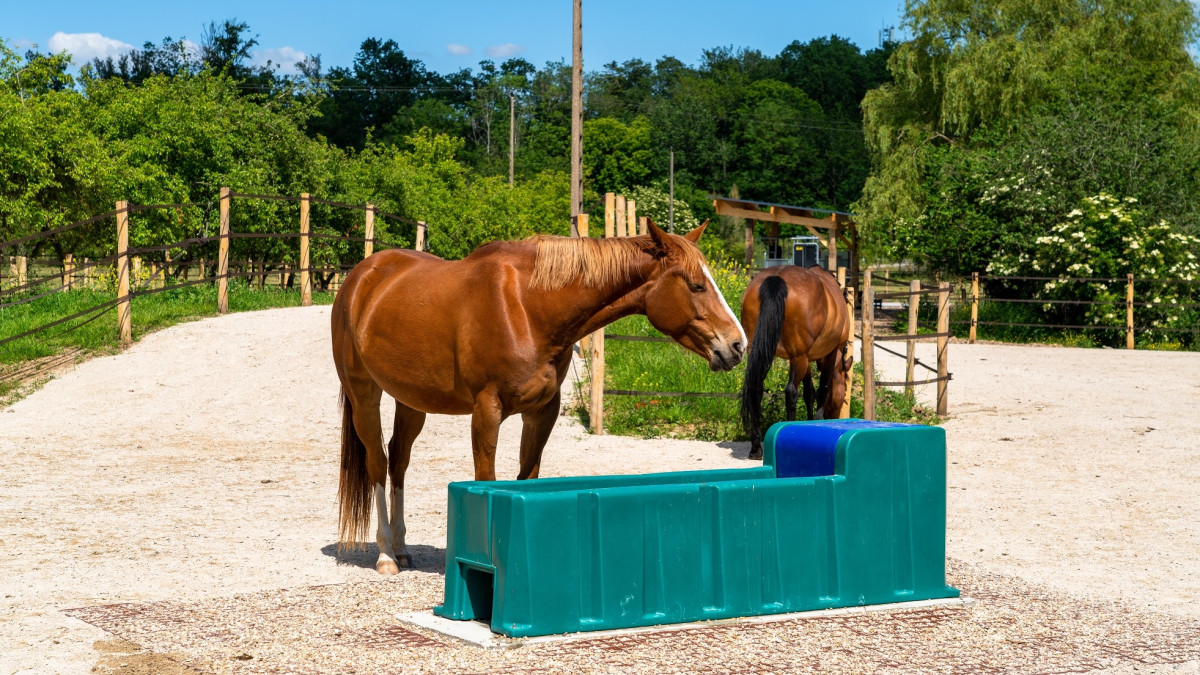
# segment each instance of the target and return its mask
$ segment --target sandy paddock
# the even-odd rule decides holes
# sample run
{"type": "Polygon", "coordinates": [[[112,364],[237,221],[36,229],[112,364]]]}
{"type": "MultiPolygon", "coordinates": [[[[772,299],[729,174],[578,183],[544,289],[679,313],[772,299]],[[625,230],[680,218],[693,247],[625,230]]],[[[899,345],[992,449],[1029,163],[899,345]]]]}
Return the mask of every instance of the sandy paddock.
{"type": "MultiPolygon", "coordinates": [[[[121,355],[88,361],[0,413],[0,674],[114,672],[734,672],[881,671],[1012,672],[1086,670],[1200,672],[1200,354],[952,344],[948,551],[950,580],[981,601],[972,608],[834,620],[793,621],[761,627],[715,627],[624,641],[596,640],[489,653],[396,624],[393,615],[437,604],[442,589],[445,483],[471,477],[467,418],[431,417],[414,450],[408,488],[409,535],[418,568],[387,579],[375,574],[370,551],[338,565],[334,557],[338,429],[337,384],[328,350],[327,306],[240,314],[182,325],[149,336],[121,355]]],[[[595,437],[561,417],[544,455],[543,476],[746,466],[746,444],[595,437]]],[[[502,428],[499,473],[515,476],[519,419],[502,428]]],[[[903,361],[880,353],[877,363],[890,379],[901,379],[903,361]]],[[[932,363],[932,345],[922,344],[922,358],[932,363]]]]}

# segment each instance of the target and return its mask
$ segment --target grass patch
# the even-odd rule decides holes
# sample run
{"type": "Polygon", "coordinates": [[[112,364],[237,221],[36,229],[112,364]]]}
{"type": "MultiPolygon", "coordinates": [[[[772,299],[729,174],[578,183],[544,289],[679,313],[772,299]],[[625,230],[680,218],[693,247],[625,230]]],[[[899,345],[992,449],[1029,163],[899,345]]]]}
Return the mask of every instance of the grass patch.
{"type": "MultiPolygon", "coordinates": [[[[10,395],[23,379],[10,377],[37,360],[55,356],[71,350],[80,350],[75,361],[91,356],[116,352],[119,348],[116,307],[110,307],[92,318],[87,316],[44,330],[0,346],[0,365],[9,377],[0,375],[0,397],[10,395]]],[[[217,315],[217,294],[215,286],[199,285],[132,298],[132,328],[135,341],[151,332],[179,323],[217,315]]],[[[78,289],[67,292],[53,294],[26,304],[0,309],[0,339],[18,334],[112,300],[115,293],[100,289],[78,289]]],[[[274,288],[260,290],[234,284],[229,289],[229,306],[231,312],[300,306],[300,292],[274,288]]],[[[313,292],[313,304],[331,304],[334,293],[313,292]]]]}
{"type": "MultiPolygon", "coordinates": [[[[738,400],[733,398],[643,397],[606,395],[604,421],[606,433],[647,438],[662,437],[704,440],[748,440],[741,426],[738,400]]],[[[606,389],[672,392],[676,391],[738,394],[744,377],[745,362],[729,372],[713,373],[703,359],[675,344],[607,340],[606,345],[606,389]]],[[[919,405],[913,397],[885,388],[877,388],[876,418],[881,421],[936,424],[939,420],[933,412],[919,405]]],[[[766,380],[763,405],[764,429],[785,418],[784,392],[788,370],[786,362],[776,359],[766,380]]],[[[635,316],[616,321],[605,331],[609,334],[660,336],[643,316],[635,316]]],[[[851,395],[851,417],[862,417],[862,367],[856,363],[851,395]]],[[[575,412],[586,426],[590,422],[585,385],[577,399],[575,412]]],[[[799,417],[804,416],[802,399],[797,405],[799,417]]]]}

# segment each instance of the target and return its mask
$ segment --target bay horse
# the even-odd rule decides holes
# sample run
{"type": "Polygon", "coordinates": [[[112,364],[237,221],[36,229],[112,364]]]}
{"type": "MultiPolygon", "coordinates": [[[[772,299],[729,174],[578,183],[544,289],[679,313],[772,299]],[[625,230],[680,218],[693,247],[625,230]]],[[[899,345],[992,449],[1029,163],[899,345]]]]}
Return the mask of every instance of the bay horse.
{"type": "Polygon", "coordinates": [[[649,235],[615,239],[570,238],[542,236],[520,241],[487,243],[460,261],[447,261],[424,252],[384,250],[359,263],[347,276],[331,309],[332,349],[342,389],[343,420],[339,496],[339,547],[356,546],[369,532],[373,496],[377,518],[378,572],[391,575],[412,562],[405,541],[403,491],[411,450],[428,413],[470,415],[475,480],[495,480],[495,456],[500,423],[513,414],[523,415],[518,480],[538,477],[542,453],[560,410],[560,387],[568,371],[575,342],[623,316],[643,313],[654,327],[708,361],[712,371],[730,370],[740,362],[747,343],[745,333],[716,285],[697,243],[705,226],[680,237],[649,224],[649,235]],[[379,403],[384,392],[396,400],[394,431],[384,454],[379,403]],[[385,480],[391,475],[391,507],[389,512],[385,480]]]}
{"type": "Polygon", "coordinates": [[[821,380],[815,397],[820,403],[816,417],[840,416],[854,357],[846,352],[852,326],[848,305],[840,288],[831,274],[819,267],[805,268],[788,265],[765,269],[752,279],[742,299],[741,322],[751,339],[741,397],[741,415],[744,427],[751,440],[751,459],[762,459],[761,406],[764,381],[776,357],[789,361],[789,375],[785,395],[786,414],[789,421],[796,418],[796,401],[802,381],[807,419],[813,419],[813,386],[810,363],[817,363],[821,380]]]}

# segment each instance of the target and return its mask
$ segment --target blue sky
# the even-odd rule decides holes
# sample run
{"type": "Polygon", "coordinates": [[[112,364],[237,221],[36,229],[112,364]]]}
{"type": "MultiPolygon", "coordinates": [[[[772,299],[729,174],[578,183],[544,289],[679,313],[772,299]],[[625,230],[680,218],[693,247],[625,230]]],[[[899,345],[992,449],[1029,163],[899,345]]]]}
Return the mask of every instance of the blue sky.
{"type": "MultiPolygon", "coordinates": [[[[428,67],[441,73],[474,66],[484,59],[502,60],[517,55],[539,66],[549,60],[570,59],[571,0],[511,2],[316,2],[309,0],[252,3],[221,0],[197,3],[131,1],[110,3],[66,1],[45,4],[4,0],[0,9],[0,34],[11,46],[63,47],[86,60],[97,54],[113,53],[170,35],[198,41],[207,22],[232,18],[247,22],[260,41],[258,58],[288,63],[307,54],[321,54],[323,66],[348,65],[365,37],[393,38],[409,56],[421,59],[428,67]]],[[[607,62],[641,58],[651,62],[667,54],[695,64],[703,49],[719,46],[752,47],[773,55],[792,41],[836,34],[849,39],[865,50],[876,46],[881,26],[899,24],[900,0],[844,0],[840,2],[788,2],[777,0],[753,2],[736,9],[734,3],[699,0],[688,2],[613,0],[606,2],[584,0],[584,68],[597,71],[607,62]]]]}

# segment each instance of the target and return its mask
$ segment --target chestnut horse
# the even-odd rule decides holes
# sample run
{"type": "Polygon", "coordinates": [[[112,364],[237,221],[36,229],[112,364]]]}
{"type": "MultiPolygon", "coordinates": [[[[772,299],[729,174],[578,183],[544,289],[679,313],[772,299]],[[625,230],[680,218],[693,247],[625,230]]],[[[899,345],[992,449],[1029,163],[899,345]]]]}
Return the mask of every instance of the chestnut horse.
{"type": "Polygon", "coordinates": [[[447,261],[425,253],[390,249],[367,258],[348,274],[331,310],[333,356],[343,392],[342,454],[339,493],[339,546],[355,545],[369,533],[372,496],[377,514],[378,571],[389,575],[412,563],[404,539],[403,487],[411,450],[428,413],[470,415],[475,480],[496,480],[494,464],[500,422],[518,413],[523,420],[518,479],[537,478],[543,449],[560,411],[560,387],[568,371],[575,342],[620,317],[643,313],[657,329],[708,361],[712,370],[729,370],[740,362],[747,343],[744,332],[713,280],[704,257],[696,245],[704,226],[684,236],[670,235],[651,223],[648,236],[614,239],[546,237],[486,244],[461,261],[447,261]],[[379,403],[384,392],[396,400],[394,431],[384,454],[379,403]],[[389,513],[385,480],[391,474],[391,508],[389,513]]]}
{"type": "Polygon", "coordinates": [[[761,407],[764,381],[775,357],[789,361],[789,376],[785,396],[787,420],[794,420],[799,385],[802,380],[807,419],[813,419],[813,387],[810,363],[817,363],[821,381],[815,396],[820,404],[816,417],[839,417],[854,356],[846,353],[851,327],[848,305],[840,288],[831,274],[819,267],[804,268],[790,265],[765,269],[752,279],[742,299],[741,321],[751,340],[741,398],[741,417],[752,444],[750,458],[762,458],[761,407]]]}

